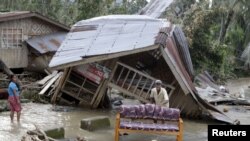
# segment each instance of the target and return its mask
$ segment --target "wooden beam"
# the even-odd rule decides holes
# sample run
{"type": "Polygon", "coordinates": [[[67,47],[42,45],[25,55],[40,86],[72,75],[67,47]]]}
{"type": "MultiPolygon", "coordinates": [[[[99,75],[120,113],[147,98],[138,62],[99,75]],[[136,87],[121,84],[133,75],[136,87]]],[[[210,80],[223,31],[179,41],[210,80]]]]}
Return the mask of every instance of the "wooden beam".
{"type": "Polygon", "coordinates": [[[95,102],[97,97],[98,97],[99,92],[103,85],[104,80],[102,80],[97,89],[91,101],[91,106],[94,105],[95,102]]]}
{"type": "Polygon", "coordinates": [[[84,100],[80,98],[68,91],[64,89],[61,90],[61,91],[66,94],[80,101],[84,100]]]}
{"type": "Polygon", "coordinates": [[[129,69],[126,75],[125,79],[124,79],[121,87],[123,88],[125,83],[126,83],[128,77],[131,71],[129,69]]]}
{"type": "Polygon", "coordinates": [[[51,99],[51,103],[55,104],[56,100],[61,88],[62,88],[62,86],[68,74],[70,69],[69,68],[65,68],[67,69],[64,69],[64,71],[59,83],[57,88],[56,89],[54,94],[51,99]]]}
{"type": "Polygon", "coordinates": [[[135,72],[128,87],[127,90],[129,90],[133,82],[135,77],[136,77],[137,73],[135,72]]]}
{"type": "Polygon", "coordinates": [[[55,69],[53,70],[60,69],[70,67],[81,65],[94,62],[102,61],[120,57],[134,54],[142,52],[144,52],[152,50],[159,48],[159,45],[151,45],[153,46],[143,47],[145,48],[135,49],[130,51],[126,51],[117,53],[102,55],[92,57],[84,58],[81,60],[69,63],[63,64],[64,65],[60,65],[53,67],[51,67],[51,69],[55,69]]]}
{"type": "Polygon", "coordinates": [[[43,95],[51,86],[63,73],[61,72],[59,73],[51,79],[48,83],[39,93],[39,95],[43,95]]]}
{"type": "Polygon", "coordinates": [[[69,83],[72,84],[77,87],[80,88],[79,91],[82,89],[85,91],[90,92],[88,93],[94,94],[96,92],[93,92],[83,87],[82,87],[79,85],[69,80],[65,80],[69,83]]]}
{"type": "MultiPolygon", "coordinates": [[[[122,67],[122,70],[121,70],[119,75],[116,81],[116,83],[117,85],[119,81],[124,70],[124,67],[122,67]]],[[[116,70],[115,69],[115,71],[116,71],[116,70]]]]}
{"type": "Polygon", "coordinates": [[[119,132],[126,133],[135,133],[150,134],[165,135],[179,135],[179,131],[153,131],[155,130],[150,131],[142,130],[138,130],[124,129],[119,129],[119,132]]]}
{"type": "Polygon", "coordinates": [[[39,85],[43,85],[47,82],[57,74],[57,71],[53,71],[53,73],[49,75],[48,75],[41,80],[40,80],[37,82],[35,82],[39,85]]]}
{"type": "MultiPolygon", "coordinates": [[[[118,64],[124,67],[137,73],[140,75],[141,75],[154,81],[157,80],[157,79],[140,71],[138,71],[138,70],[127,65],[123,63],[119,62],[117,62],[118,64]]],[[[163,84],[163,86],[170,87],[168,88],[174,89],[176,88],[172,86],[167,84],[163,84]]]]}
{"type": "Polygon", "coordinates": [[[135,94],[135,93],[138,88],[140,82],[143,76],[141,74],[140,77],[135,88],[134,89],[133,94],[135,94]]]}
{"type": "Polygon", "coordinates": [[[97,108],[99,105],[104,96],[107,89],[108,88],[107,85],[109,81],[108,81],[106,78],[103,82],[102,86],[94,103],[92,106],[93,108],[97,108]]]}
{"type": "Polygon", "coordinates": [[[116,58],[114,59],[112,59],[109,66],[106,67],[111,68],[112,68],[112,72],[109,77],[109,79],[104,79],[100,85],[99,86],[97,92],[96,90],[95,99],[94,97],[92,101],[91,104],[93,108],[97,108],[99,105],[102,99],[103,101],[104,97],[106,91],[108,87],[108,84],[113,78],[117,68],[118,67],[117,62],[118,59],[116,58]]]}

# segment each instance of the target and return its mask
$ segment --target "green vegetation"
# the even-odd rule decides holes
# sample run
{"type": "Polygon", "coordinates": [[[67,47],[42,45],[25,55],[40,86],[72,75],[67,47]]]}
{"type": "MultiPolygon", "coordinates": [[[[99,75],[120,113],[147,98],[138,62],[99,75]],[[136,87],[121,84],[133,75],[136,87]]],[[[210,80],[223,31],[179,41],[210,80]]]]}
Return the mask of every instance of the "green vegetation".
{"type": "MultiPolygon", "coordinates": [[[[207,70],[214,76],[220,80],[225,80],[231,78],[248,75],[249,76],[248,70],[250,65],[250,3],[246,0],[175,0],[166,11],[164,17],[176,24],[180,24],[183,28],[189,43],[192,60],[197,74],[205,70],[207,70]]],[[[116,3],[115,0],[1,0],[0,11],[9,11],[20,10],[35,11],[61,22],[67,25],[71,25],[81,20],[103,15],[114,14],[132,14],[136,13],[147,4],[146,0],[122,0],[122,3],[116,3]]]]}
{"type": "Polygon", "coordinates": [[[137,12],[148,3],[147,2],[146,0],[124,0],[120,3],[116,3],[115,0],[0,0],[0,12],[15,11],[31,11],[38,12],[55,20],[65,24],[68,25],[72,25],[78,21],[98,16],[106,15],[111,14],[133,14],[137,12]]]}
{"type": "Polygon", "coordinates": [[[165,16],[175,24],[180,24],[183,28],[188,40],[190,47],[190,51],[192,59],[196,72],[197,73],[207,70],[220,81],[239,76],[245,75],[249,75],[247,70],[245,71],[244,63],[250,55],[249,53],[250,52],[246,53],[245,60],[241,57],[242,53],[246,47],[250,40],[249,35],[249,12],[250,4],[245,0],[222,0],[218,1],[214,0],[202,0],[198,1],[192,0],[176,0],[166,12],[165,16]]]}

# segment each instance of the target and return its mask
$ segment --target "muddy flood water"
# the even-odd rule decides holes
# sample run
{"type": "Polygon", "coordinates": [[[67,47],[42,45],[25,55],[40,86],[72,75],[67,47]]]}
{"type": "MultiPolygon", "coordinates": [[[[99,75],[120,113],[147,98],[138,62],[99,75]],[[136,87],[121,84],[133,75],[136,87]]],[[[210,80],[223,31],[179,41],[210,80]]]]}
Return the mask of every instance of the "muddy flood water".
{"type": "MultiPolygon", "coordinates": [[[[0,113],[0,141],[20,141],[22,136],[29,130],[35,129],[34,124],[44,130],[56,127],[65,127],[65,138],[72,138],[77,136],[84,137],[89,141],[114,141],[114,131],[115,111],[105,110],[93,110],[80,108],[64,107],[57,107],[61,111],[53,111],[54,107],[48,104],[26,103],[27,104],[22,104],[23,108],[21,119],[21,124],[16,123],[18,122],[10,123],[9,112],[4,112],[0,113]],[[99,130],[93,132],[89,132],[85,130],[80,129],[80,123],[81,119],[89,117],[98,116],[101,115],[110,116],[111,126],[109,129],[99,130]]],[[[207,141],[207,124],[216,124],[211,122],[203,121],[197,121],[184,119],[184,141],[207,141]]],[[[175,141],[175,136],[159,136],[140,134],[131,134],[120,137],[120,141],[150,141],[154,140],[159,141],[175,141]]],[[[246,109],[242,109],[242,107],[230,107],[226,106],[229,110],[228,115],[240,120],[242,124],[250,124],[250,110],[246,109]]],[[[236,93],[238,88],[232,86],[237,86],[230,83],[228,84],[231,85],[231,89],[234,89],[236,93]]],[[[250,78],[248,82],[244,79],[245,83],[244,84],[249,86],[250,78]]]]}
{"type": "MultiPolygon", "coordinates": [[[[27,130],[35,129],[34,124],[44,130],[56,127],[65,127],[65,138],[72,138],[78,136],[85,137],[89,141],[114,141],[114,131],[113,126],[114,128],[115,115],[114,111],[93,110],[85,109],[79,109],[65,108],[59,107],[64,110],[60,112],[56,112],[52,110],[52,105],[48,105],[32,103],[23,104],[23,111],[20,125],[17,122],[11,123],[9,117],[9,112],[0,113],[0,141],[20,141],[22,135],[24,135],[27,130]],[[109,129],[94,131],[96,132],[89,132],[85,130],[80,129],[80,123],[81,119],[89,117],[97,116],[99,115],[105,115],[110,117],[111,125],[109,129]]],[[[197,141],[206,140],[207,132],[207,123],[195,121],[184,120],[184,127],[185,131],[184,136],[184,140],[191,141],[197,141]]],[[[119,139],[122,141],[149,141],[153,140],[162,141],[168,139],[168,141],[175,141],[175,137],[153,136],[147,135],[131,134],[129,135],[123,136],[119,139]]]]}

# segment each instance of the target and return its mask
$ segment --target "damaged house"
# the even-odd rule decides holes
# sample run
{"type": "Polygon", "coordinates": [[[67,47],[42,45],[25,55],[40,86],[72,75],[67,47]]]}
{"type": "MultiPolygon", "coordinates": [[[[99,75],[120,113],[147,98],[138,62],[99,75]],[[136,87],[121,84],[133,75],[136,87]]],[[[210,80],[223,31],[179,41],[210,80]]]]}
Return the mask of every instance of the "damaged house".
{"type": "Polygon", "coordinates": [[[150,90],[154,85],[155,79],[161,79],[168,92],[170,100],[170,107],[179,108],[183,115],[190,117],[200,117],[204,115],[220,120],[228,122],[233,122],[221,112],[200,98],[192,82],[193,76],[193,68],[188,48],[185,37],[180,27],[176,26],[165,20],[152,18],[147,16],[139,15],[111,15],[80,21],[74,25],[52,59],[49,65],[52,69],[64,69],[64,72],[52,98],[53,102],[61,100],[78,103],[82,103],[96,109],[102,100],[103,101],[106,93],[108,89],[115,89],[121,92],[125,95],[133,97],[139,100],[143,103],[149,103],[150,90]]]}
{"type": "Polygon", "coordinates": [[[29,68],[27,69],[43,72],[47,67],[48,69],[48,64],[50,60],[64,39],[69,29],[68,27],[37,13],[26,11],[20,11],[18,12],[8,12],[0,13],[0,58],[10,69],[29,68]]]}

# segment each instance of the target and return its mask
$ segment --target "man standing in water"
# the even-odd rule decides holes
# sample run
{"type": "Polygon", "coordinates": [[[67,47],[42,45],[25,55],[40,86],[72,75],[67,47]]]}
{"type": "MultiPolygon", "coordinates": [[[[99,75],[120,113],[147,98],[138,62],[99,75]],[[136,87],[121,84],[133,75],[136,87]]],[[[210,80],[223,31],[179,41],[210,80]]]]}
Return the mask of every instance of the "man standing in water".
{"type": "Polygon", "coordinates": [[[14,112],[17,112],[17,121],[20,122],[21,108],[20,100],[19,95],[20,92],[19,91],[17,84],[17,77],[15,75],[11,75],[10,78],[10,82],[8,88],[8,95],[9,93],[8,101],[10,108],[11,112],[10,114],[11,122],[13,122],[14,116],[14,112]]]}
{"type": "Polygon", "coordinates": [[[152,89],[151,92],[150,96],[151,102],[156,104],[157,105],[167,107],[169,107],[169,99],[166,89],[162,87],[162,81],[160,80],[156,80],[155,83],[155,88],[152,89]]]}

